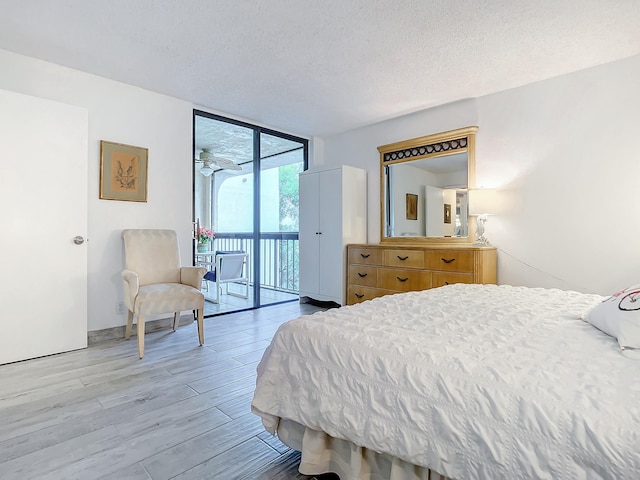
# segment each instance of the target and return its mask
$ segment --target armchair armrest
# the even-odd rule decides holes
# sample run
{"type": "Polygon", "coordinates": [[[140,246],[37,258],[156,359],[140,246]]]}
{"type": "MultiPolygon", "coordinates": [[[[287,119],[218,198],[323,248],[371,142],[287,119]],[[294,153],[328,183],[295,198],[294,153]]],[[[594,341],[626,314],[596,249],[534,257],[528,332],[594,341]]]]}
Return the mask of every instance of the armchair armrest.
{"type": "Polygon", "coordinates": [[[129,270],[123,270],[121,273],[123,279],[124,289],[124,298],[125,304],[129,310],[129,311],[133,312],[133,308],[134,302],[139,290],[139,279],[137,273],[129,270]]]}
{"type": "Polygon", "coordinates": [[[199,290],[201,289],[202,283],[203,278],[207,271],[207,269],[203,267],[180,267],[180,282],[183,284],[189,285],[199,290]]]}

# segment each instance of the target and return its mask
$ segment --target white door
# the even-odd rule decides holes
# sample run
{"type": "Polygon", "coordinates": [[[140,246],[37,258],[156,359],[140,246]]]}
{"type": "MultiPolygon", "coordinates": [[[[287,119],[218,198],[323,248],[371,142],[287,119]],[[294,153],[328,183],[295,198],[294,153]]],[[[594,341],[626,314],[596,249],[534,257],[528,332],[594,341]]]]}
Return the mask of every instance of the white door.
{"type": "Polygon", "coordinates": [[[428,237],[442,237],[445,235],[444,224],[444,210],[443,189],[434,186],[426,185],[425,188],[425,213],[426,235],[428,237]]]}
{"type": "Polygon", "coordinates": [[[0,284],[0,299],[2,306],[0,345],[0,364],[87,347],[87,243],[76,245],[73,240],[76,236],[87,237],[87,188],[88,112],[84,109],[0,89],[0,203],[2,210],[2,235],[0,239],[0,262],[2,269],[0,284]]]}

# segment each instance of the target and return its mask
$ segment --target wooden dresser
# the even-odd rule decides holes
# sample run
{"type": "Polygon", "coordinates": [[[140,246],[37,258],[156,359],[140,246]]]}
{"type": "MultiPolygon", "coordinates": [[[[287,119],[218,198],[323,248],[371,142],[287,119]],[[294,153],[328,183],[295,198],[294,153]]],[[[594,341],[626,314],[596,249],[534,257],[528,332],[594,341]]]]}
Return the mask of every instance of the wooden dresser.
{"type": "Polygon", "coordinates": [[[384,295],[402,292],[428,289],[454,283],[496,283],[497,257],[495,247],[410,245],[350,244],[347,248],[347,305],[353,304],[384,295]]]}

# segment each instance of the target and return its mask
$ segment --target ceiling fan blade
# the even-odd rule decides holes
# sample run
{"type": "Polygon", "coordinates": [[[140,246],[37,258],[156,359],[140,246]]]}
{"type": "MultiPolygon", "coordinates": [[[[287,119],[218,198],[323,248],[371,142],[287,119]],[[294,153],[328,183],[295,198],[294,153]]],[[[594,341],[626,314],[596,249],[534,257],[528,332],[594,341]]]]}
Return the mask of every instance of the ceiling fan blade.
{"type": "Polygon", "coordinates": [[[241,171],[242,167],[234,162],[226,158],[214,157],[211,163],[215,164],[221,168],[230,170],[241,171]]]}
{"type": "Polygon", "coordinates": [[[223,169],[238,171],[242,171],[242,167],[234,162],[228,159],[215,156],[213,154],[209,149],[203,149],[199,156],[200,158],[195,159],[196,162],[202,162],[205,166],[209,165],[209,166],[213,165],[223,169]]]}

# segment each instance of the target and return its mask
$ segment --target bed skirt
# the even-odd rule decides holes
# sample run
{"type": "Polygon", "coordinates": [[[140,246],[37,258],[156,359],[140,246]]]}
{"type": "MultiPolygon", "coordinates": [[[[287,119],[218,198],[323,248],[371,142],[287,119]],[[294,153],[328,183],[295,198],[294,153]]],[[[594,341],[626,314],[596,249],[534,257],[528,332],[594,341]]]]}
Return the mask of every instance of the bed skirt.
{"type": "Polygon", "coordinates": [[[289,447],[302,453],[299,472],[306,475],[317,475],[330,472],[338,474],[341,480],[451,480],[427,468],[414,465],[395,457],[357,446],[348,441],[334,438],[322,432],[308,428],[298,423],[288,420],[280,419],[277,431],[280,441],[289,447]]]}

